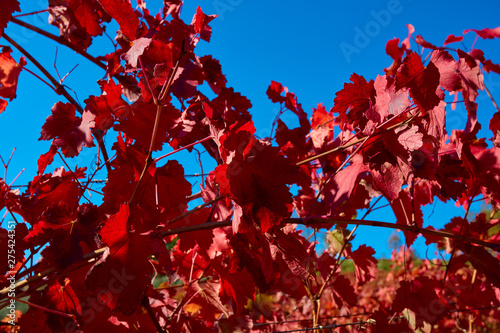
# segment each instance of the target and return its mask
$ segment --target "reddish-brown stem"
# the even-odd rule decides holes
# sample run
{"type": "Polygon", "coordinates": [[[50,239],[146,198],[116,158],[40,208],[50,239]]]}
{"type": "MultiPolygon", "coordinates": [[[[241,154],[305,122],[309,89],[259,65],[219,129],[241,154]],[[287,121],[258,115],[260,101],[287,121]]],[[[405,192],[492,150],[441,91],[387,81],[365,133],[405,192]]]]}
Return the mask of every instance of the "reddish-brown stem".
{"type": "MultiPolygon", "coordinates": [[[[317,154],[301,161],[295,164],[298,166],[305,164],[320,158],[341,150],[346,149],[355,145],[362,142],[368,138],[368,136],[364,136],[347,144],[336,147],[328,151],[317,154]]],[[[371,134],[372,137],[383,134],[388,131],[398,127],[409,123],[414,119],[415,115],[414,115],[396,124],[391,126],[386,129],[383,129],[378,132],[371,134]]]]}
{"type": "Polygon", "coordinates": [[[308,217],[310,215],[313,209],[314,205],[318,200],[321,194],[326,186],[333,177],[341,171],[344,167],[352,158],[355,154],[359,152],[359,151],[368,140],[371,136],[372,135],[370,135],[365,138],[352,154],[349,155],[345,160],[337,169],[333,174],[329,175],[329,176],[326,181],[322,183],[315,198],[315,200],[311,206],[311,207],[308,213],[308,217]]]}
{"type": "MultiPolygon", "coordinates": [[[[326,287],[328,286],[329,282],[337,270],[345,259],[341,261],[341,258],[349,242],[352,238],[359,225],[356,225],[353,229],[345,239],[341,249],[339,252],[338,257],[335,263],[334,267],[329,273],[316,295],[316,298],[319,299],[321,298],[326,287]]],[[[370,213],[378,202],[381,200],[382,196],[381,196],[375,200],[375,201],[369,208],[361,219],[364,220],[370,213]]],[[[317,313],[319,317],[319,307],[317,313]]],[[[315,319],[318,321],[320,318],[315,319]]]]}
{"type": "Polygon", "coordinates": [[[36,66],[49,80],[56,89],[55,90],[57,94],[62,95],[72,104],[76,107],[80,114],[82,114],[83,110],[73,97],[66,91],[64,87],[60,85],[58,81],[25,49],[12,39],[5,33],[1,36],[4,38],[18,50],[36,66]]]}
{"type": "Polygon", "coordinates": [[[432,235],[440,237],[448,238],[487,247],[496,251],[500,251],[500,243],[489,242],[461,235],[454,234],[443,231],[434,230],[422,228],[417,228],[414,226],[403,225],[394,223],[366,220],[360,220],[337,217],[314,217],[305,219],[297,218],[290,218],[282,221],[285,223],[293,223],[307,226],[311,226],[325,224],[341,224],[362,225],[380,227],[392,229],[402,230],[410,232],[432,235]]]}
{"type": "Polygon", "coordinates": [[[497,111],[498,112],[500,112],[500,109],[498,105],[493,97],[491,93],[485,84],[483,82],[483,85],[487,94],[491,100],[493,104],[497,111]]]}
{"type": "Polygon", "coordinates": [[[158,333],[164,333],[165,331],[161,326],[158,321],[153,311],[149,302],[149,298],[147,297],[148,296],[144,297],[142,301],[142,305],[146,310],[154,325],[158,333]]]}
{"type": "Polygon", "coordinates": [[[200,143],[202,143],[211,139],[211,136],[209,136],[205,138],[177,149],[171,152],[159,157],[155,159],[155,162],[157,162],[162,159],[174,154],[185,149],[186,149],[190,148],[200,143]]]}
{"type": "Polygon", "coordinates": [[[61,312],[59,311],[50,309],[33,303],[26,301],[24,301],[15,297],[7,297],[8,299],[12,299],[18,302],[26,304],[32,307],[34,307],[50,313],[66,317],[73,319],[75,319],[75,315],[61,312]]]}
{"type": "MultiPolygon", "coordinates": [[[[49,276],[57,271],[56,268],[51,268],[44,271],[26,279],[17,281],[15,284],[15,288],[18,289],[22,287],[43,279],[49,276]]],[[[106,247],[103,247],[87,254],[83,256],[81,263],[76,265],[76,268],[94,261],[98,257],[106,250],[106,247]]],[[[0,295],[3,295],[9,292],[9,287],[0,290],[0,295]]],[[[64,271],[59,275],[63,276],[66,273],[71,272],[74,267],[64,271]]],[[[35,267],[39,267],[38,264],[30,268],[31,271],[35,270],[35,267]]],[[[22,297],[22,294],[19,294],[18,297],[22,297]]]]}
{"type": "Polygon", "coordinates": [[[167,227],[171,227],[174,223],[194,213],[203,208],[215,203],[219,200],[223,198],[222,196],[218,196],[213,199],[202,204],[197,206],[194,208],[190,210],[171,220],[167,223],[167,227]]]}
{"type": "Polygon", "coordinates": [[[154,104],[157,105],[158,105],[158,101],[151,86],[148,77],[147,79],[147,74],[143,64],[142,61],[141,56],[138,56],[138,60],[143,73],[144,79],[146,82],[148,88],[153,99],[154,104]]]}
{"type": "Polygon", "coordinates": [[[27,16],[39,14],[46,12],[50,11],[48,10],[50,9],[46,9],[38,11],[22,14],[13,15],[12,18],[23,17],[23,16],[27,16]]]}
{"type": "Polygon", "coordinates": [[[17,179],[25,170],[25,168],[23,168],[14,178],[8,186],[10,187],[17,179]]]}
{"type": "Polygon", "coordinates": [[[69,172],[73,175],[73,177],[81,188],[82,186],[82,185],[73,171],[66,162],[64,158],[60,152],[58,150],[58,155],[63,162],[66,167],[67,167],[69,172]]]}
{"type": "Polygon", "coordinates": [[[29,69],[25,67],[23,67],[23,71],[24,70],[32,75],[38,79],[49,87],[56,93],[57,93],[56,87],[55,89],[51,84],[46,81],[41,77],[29,69]]]}
{"type": "MultiPolygon", "coordinates": [[[[477,185],[472,195],[468,198],[466,211],[459,229],[458,235],[461,235],[464,227],[467,222],[467,217],[469,213],[471,205],[472,205],[472,201],[476,194],[479,189],[479,185],[477,185]]],[[[450,258],[448,261],[443,279],[443,286],[446,282],[446,281],[451,263],[454,258],[455,253],[457,248],[457,244],[454,244],[451,253],[450,258]]],[[[470,170],[468,171],[472,174],[470,170]]]]}
{"type": "MultiPolygon", "coordinates": [[[[157,110],[154,124],[149,148],[148,153],[146,157],[144,166],[138,181],[129,201],[130,204],[132,202],[145,174],[150,162],[151,157],[156,139],[158,132],[163,106],[162,102],[168,92],[169,91],[179,67],[182,57],[184,53],[184,48],[185,47],[181,47],[181,52],[177,61],[168,80],[163,87],[157,100],[157,110]]],[[[183,41],[183,46],[184,46],[184,39],[183,41]]]]}
{"type": "MultiPolygon", "coordinates": [[[[418,228],[410,226],[393,223],[377,221],[352,219],[336,217],[310,217],[306,219],[298,218],[289,218],[282,221],[283,224],[299,224],[307,226],[323,225],[328,224],[341,224],[362,225],[380,227],[406,231],[442,237],[479,245],[487,247],[496,251],[500,251],[500,244],[476,239],[461,235],[458,235],[442,231],[418,228]]],[[[232,220],[225,221],[213,222],[194,225],[173,229],[160,231],[158,234],[163,237],[195,231],[210,230],[217,228],[232,226],[232,220]]],[[[37,275],[27,279],[19,281],[15,284],[16,288],[20,288],[33,282],[44,278],[55,272],[56,268],[51,268],[37,275]]],[[[83,256],[83,261],[88,262],[99,256],[104,252],[106,248],[102,248],[83,256]]],[[[0,295],[6,294],[10,290],[8,287],[0,290],[0,295]]]]}

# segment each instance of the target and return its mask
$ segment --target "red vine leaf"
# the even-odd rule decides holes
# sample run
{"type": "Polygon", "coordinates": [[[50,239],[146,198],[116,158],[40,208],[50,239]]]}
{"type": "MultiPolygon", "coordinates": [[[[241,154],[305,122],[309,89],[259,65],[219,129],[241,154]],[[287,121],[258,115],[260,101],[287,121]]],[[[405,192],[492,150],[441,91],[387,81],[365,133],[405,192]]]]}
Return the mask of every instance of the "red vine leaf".
{"type": "MultiPolygon", "coordinates": [[[[14,99],[16,97],[16,93],[18,82],[18,78],[20,73],[22,69],[26,64],[24,57],[21,57],[19,63],[14,60],[10,54],[13,51],[8,47],[3,47],[2,52],[0,55],[0,97],[6,98],[10,100],[14,99]]],[[[7,101],[0,99],[0,114],[4,111],[7,105],[7,101]]]]}
{"type": "Polygon", "coordinates": [[[456,36],[451,34],[449,35],[448,35],[444,43],[445,47],[448,44],[456,42],[459,42],[463,40],[463,36],[456,36]]]}
{"type": "Polygon", "coordinates": [[[0,3],[0,37],[2,36],[3,32],[11,18],[13,13],[17,11],[19,12],[20,11],[19,2],[16,0],[5,0],[0,3]]]}
{"type": "Polygon", "coordinates": [[[100,25],[104,22],[109,22],[111,19],[98,2],[91,0],[69,0],[65,1],[55,0],[49,0],[49,23],[59,28],[61,37],[66,39],[75,46],[85,50],[92,44],[92,38],[102,34],[103,29],[100,25]]]}
{"type": "Polygon", "coordinates": [[[469,29],[464,31],[463,33],[465,34],[472,31],[477,33],[478,36],[484,39],[487,39],[500,38],[500,27],[496,27],[498,28],[489,29],[491,28],[485,28],[481,30],[469,29]]]}
{"type": "Polygon", "coordinates": [[[148,288],[151,283],[151,275],[154,269],[147,257],[151,254],[151,242],[159,241],[145,235],[139,235],[130,230],[127,222],[129,217],[129,208],[127,204],[123,204],[118,212],[107,220],[99,232],[101,239],[108,247],[103,255],[87,274],[85,281],[86,287],[97,293],[99,299],[112,310],[117,309],[128,316],[139,307],[148,288]]]}
{"type": "Polygon", "coordinates": [[[431,61],[427,67],[424,67],[420,58],[417,54],[411,51],[407,51],[407,55],[404,59],[402,65],[399,69],[396,76],[396,90],[399,90],[405,87],[409,88],[411,96],[415,102],[421,109],[424,115],[440,103],[440,98],[436,95],[436,91],[439,85],[440,74],[438,69],[431,61]]]}
{"type": "Polygon", "coordinates": [[[283,86],[279,82],[271,81],[271,83],[266,92],[267,95],[270,100],[274,103],[281,103],[285,102],[285,97],[280,95],[284,90],[283,86]]]}
{"type": "Polygon", "coordinates": [[[84,111],[82,118],[76,117],[75,114],[76,109],[73,104],[59,102],[51,108],[52,115],[47,118],[45,123],[42,127],[41,135],[39,140],[48,140],[53,139],[52,144],[60,148],[66,157],[72,157],[77,156],[80,151],[85,147],[90,147],[94,146],[91,130],[95,125],[95,115],[88,111],[84,111]]]}
{"type": "Polygon", "coordinates": [[[101,5],[104,9],[111,17],[115,19],[120,26],[120,29],[125,37],[127,37],[131,41],[136,40],[139,23],[139,20],[131,5],[129,1],[125,0],[98,0],[101,5]]]}
{"type": "Polygon", "coordinates": [[[197,9],[196,14],[194,15],[192,23],[191,23],[194,27],[196,33],[199,34],[202,39],[208,42],[210,41],[211,34],[212,30],[210,26],[207,25],[213,20],[213,19],[217,17],[217,15],[208,15],[204,14],[200,6],[198,6],[197,9]]]}
{"type": "Polygon", "coordinates": [[[342,118],[355,126],[363,121],[364,113],[369,109],[370,105],[373,101],[375,92],[374,93],[373,81],[367,82],[364,77],[361,76],[354,73],[349,80],[353,83],[345,83],[343,89],[336,93],[336,96],[334,100],[334,106],[330,112],[339,113],[342,118]]]}
{"type": "Polygon", "coordinates": [[[361,245],[357,250],[353,251],[349,249],[347,250],[351,259],[353,260],[354,264],[356,279],[356,285],[361,286],[370,281],[374,279],[377,275],[378,271],[377,264],[377,260],[372,256],[375,254],[375,250],[371,247],[365,245],[361,245]]]}
{"type": "Polygon", "coordinates": [[[420,328],[424,326],[424,322],[435,323],[440,317],[446,313],[446,304],[441,300],[436,292],[440,287],[438,281],[425,276],[418,276],[412,281],[401,281],[401,286],[397,289],[395,298],[392,305],[392,311],[402,312],[406,309],[409,309],[415,313],[416,321],[416,327],[420,328]],[[438,308],[438,312],[434,310],[438,308]]]}

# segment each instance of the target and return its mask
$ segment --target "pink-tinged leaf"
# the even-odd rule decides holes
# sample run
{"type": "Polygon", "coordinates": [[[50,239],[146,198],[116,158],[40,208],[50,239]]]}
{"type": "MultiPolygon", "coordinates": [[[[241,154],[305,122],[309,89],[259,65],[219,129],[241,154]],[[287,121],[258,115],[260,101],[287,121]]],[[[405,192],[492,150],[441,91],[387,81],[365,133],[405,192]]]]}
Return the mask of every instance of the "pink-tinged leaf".
{"type": "Polygon", "coordinates": [[[356,285],[361,286],[370,281],[374,279],[377,275],[378,271],[377,264],[377,260],[372,256],[375,254],[375,250],[371,247],[365,245],[361,245],[357,250],[353,251],[348,250],[350,258],[353,260],[354,264],[356,279],[356,285]]]}
{"type": "Polygon", "coordinates": [[[439,80],[439,84],[446,90],[451,92],[458,91],[461,87],[461,81],[460,76],[458,72],[458,64],[455,60],[447,51],[441,50],[437,50],[432,53],[430,61],[438,68],[440,77],[439,80]]]}
{"type": "Polygon", "coordinates": [[[308,243],[296,233],[289,233],[287,234],[280,230],[275,232],[275,237],[272,238],[271,246],[270,247],[272,256],[275,261],[283,260],[290,271],[291,274],[298,277],[303,280],[305,280],[314,275],[314,271],[313,266],[312,259],[307,251],[308,243]]]}
{"type": "Polygon", "coordinates": [[[403,40],[402,45],[404,45],[408,51],[411,47],[410,42],[411,36],[415,31],[415,29],[413,25],[411,24],[407,24],[408,32],[408,37],[403,40]]]}
{"type": "Polygon", "coordinates": [[[45,123],[42,127],[41,135],[39,140],[48,140],[53,139],[52,144],[60,148],[66,157],[72,157],[77,156],[80,151],[85,147],[90,147],[94,146],[91,130],[95,125],[95,115],[88,111],[84,111],[82,118],[76,117],[75,114],[76,109],[73,104],[59,102],[51,108],[52,115],[47,118],[45,123]]]}
{"type": "Polygon", "coordinates": [[[394,116],[398,115],[407,109],[410,103],[408,89],[404,88],[406,89],[402,89],[397,92],[393,94],[391,92],[391,98],[390,102],[388,106],[388,114],[394,116]]]}
{"type": "Polygon", "coordinates": [[[327,189],[324,201],[328,210],[328,214],[332,215],[335,211],[340,206],[351,197],[351,195],[358,185],[360,176],[369,170],[368,166],[363,163],[362,157],[358,155],[354,155],[352,159],[352,163],[336,174],[327,186],[327,189]]]}
{"type": "Polygon", "coordinates": [[[354,288],[349,279],[345,276],[340,274],[335,277],[332,287],[332,296],[335,303],[339,309],[345,305],[349,307],[354,306],[358,303],[358,296],[354,288]]]}
{"type": "Polygon", "coordinates": [[[404,309],[409,309],[415,313],[416,319],[416,327],[422,328],[425,322],[433,324],[443,315],[448,312],[446,310],[447,306],[439,297],[435,290],[440,290],[440,282],[425,276],[418,276],[412,281],[401,281],[400,286],[396,292],[396,296],[392,305],[392,311],[399,312],[403,312],[404,309]],[[434,311],[430,316],[430,309],[442,309],[438,312],[434,311]]]}
{"type": "Polygon", "coordinates": [[[418,126],[414,125],[413,124],[410,128],[404,131],[400,132],[398,139],[399,143],[406,149],[411,151],[419,149],[422,145],[423,143],[422,138],[423,140],[423,134],[418,131],[418,126]]]}
{"type": "Polygon", "coordinates": [[[135,40],[134,40],[131,47],[130,48],[126,53],[122,55],[122,59],[125,60],[128,64],[134,68],[138,68],[138,57],[142,55],[145,51],[146,48],[151,44],[152,40],[151,38],[143,37],[140,38],[135,40]]]}
{"type": "Polygon", "coordinates": [[[458,70],[461,80],[462,84],[462,88],[464,91],[464,98],[471,102],[475,101],[475,100],[478,95],[478,90],[483,90],[483,81],[484,79],[479,66],[478,67],[479,61],[474,58],[470,55],[459,49],[458,48],[457,53],[459,56],[459,61],[458,70]]]}
{"type": "Polygon", "coordinates": [[[190,303],[193,303],[201,307],[200,312],[202,316],[206,315],[208,316],[213,315],[218,312],[223,313],[227,318],[229,315],[229,309],[221,300],[219,296],[219,291],[221,287],[221,283],[212,279],[210,279],[202,286],[195,280],[190,283],[190,293],[186,296],[190,299],[190,303]]]}
{"type": "MultiPolygon", "coordinates": [[[[376,92],[376,98],[375,111],[379,114],[380,120],[376,123],[380,123],[386,119],[389,114],[389,104],[391,100],[391,96],[388,88],[387,87],[388,82],[386,76],[377,76],[374,83],[374,87],[376,92]]],[[[375,121],[374,119],[371,120],[375,121]]]]}
{"type": "Polygon", "coordinates": [[[484,38],[482,39],[487,39],[500,38],[500,27],[496,27],[498,28],[488,29],[490,28],[485,28],[481,30],[469,29],[464,31],[463,33],[465,34],[472,31],[477,33],[478,36],[484,38]]]}
{"type": "Polygon", "coordinates": [[[423,120],[424,127],[428,134],[434,137],[439,139],[443,138],[446,133],[445,129],[446,113],[446,103],[442,100],[441,103],[428,113],[428,121],[425,117],[423,120]]]}
{"type": "Polygon", "coordinates": [[[449,35],[448,35],[444,43],[445,47],[448,44],[456,42],[459,42],[463,40],[463,36],[456,36],[452,34],[451,34],[449,35]]]}
{"type": "Polygon", "coordinates": [[[385,163],[380,166],[380,170],[373,169],[369,170],[373,178],[373,184],[378,191],[382,192],[387,199],[391,202],[397,198],[402,188],[404,181],[399,168],[388,163],[385,163]]]}
{"type": "Polygon", "coordinates": [[[166,18],[169,14],[175,19],[179,19],[179,14],[181,10],[183,2],[184,1],[178,0],[164,0],[164,2],[163,13],[166,18]]]}
{"type": "Polygon", "coordinates": [[[17,11],[19,12],[20,11],[19,2],[16,0],[4,0],[0,2],[0,37],[2,36],[4,28],[6,27],[11,18],[13,13],[17,11]]]}
{"type": "Polygon", "coordinates": [[[139,25],[139,20],[130,3],[130,1],[126,0],[98,0],[101,5],[107,13],[117,21],[124,36],[125,36],[131,41],[135,40],[137,36],[137,32],[139,25]]]}

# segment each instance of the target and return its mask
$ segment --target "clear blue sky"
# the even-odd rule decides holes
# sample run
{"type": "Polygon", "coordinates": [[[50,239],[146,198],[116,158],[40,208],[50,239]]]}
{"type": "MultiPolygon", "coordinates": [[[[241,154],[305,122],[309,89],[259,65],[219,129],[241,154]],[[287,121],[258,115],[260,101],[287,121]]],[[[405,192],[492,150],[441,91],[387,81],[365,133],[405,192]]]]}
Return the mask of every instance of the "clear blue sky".
{"type": "MultiPolygon", "coordinates": [[[[408,34],[406,24],[413,24],[416,30],[413,36],[420,35],[430,42],[440,46],[449,34],[460,35],[466,29],[493,28],[499,26],[500,3],[496,1],[463,2],[459,1],[318,1],[311,5],[297,1],[274,1],[226,0],[192,1],[186,0],[182,16],[189,23],[199,4],[205,13],[220,15],[211,24],[213,31],[211,43],[200,42],[197,54],[210,54],[219,59],[230,86],[250,99],[253,105],[251,110],[259,136],[268,136],[278,107],[268,100],[265,92],[271,80],[279,81],[297,95],[307,113],[321,101],[328,110],[332,105],[336,93],[354,72],[369,80],[383,74],[383,69],[393,62],[385,53],[385,43],[396,36],[403,40],[408,34]],[[355,53],[347,53],[341,49],[356,48],[355,53]],[[362,31],[366,38],[359,37],[362,31]]],[[[13,148],[17,148],[6,179],[10,182],[22,168],[27,168],[15,184],[26,184],[36,173],[36,161],[39,155],[47,151],[51,143],[38,141],[40,130],[54,103],[63,99],[26,71],[20,77],[17,99],[11,102],[4,113],[0,115],[0,132],[2,136],[0,154],[4,159],[8,158],[13,148]]],[[[76,92],[81,103],[90,95],[101,94],[96,81],[105,74],[99,68],[64,47],[59,47],[57,65],[61,78],[78,63],[79,65],[63,83],[76,92]]],[[[5,31],[28,50],[55,75],[54,64],[56,45],[44,38],[11,23],[5,31]]],[[[367,244],[375,248],[378,256],[390,256],[386,241],[392,231],[363,227],[358,230],[354,245],[367,244]]],[[[426,223],[438,228],[449,221],[450,217],[463,215],[464,211],[451,205],[437,204],[432,215],[433,206],[424,213],[426,223]]],[[[492,62],[500,63],[500,40],[479,40],[476,44],[492,62]]],[[[485,129],[494,110],[486,95],[480,94],[479,119],[485,129]]],[[[21,19],[58,34],[58,29],[47,24],[47,15],[41,14],[21,19]]],[[[500,101],[500,76],[492,74],[485,77],[485,82],[495,98],[500,101]]],[[[70,160],[71,165],[87,166],[95,154],[95,150],[85,149],[80,156],[70,160]]],[[[21,1],[22,13],[43,9],[47,1],[21,1]]],[[[104,49],[111,53],[112,47],[106,36],[88,50],[92,54],[99,54],[104,49]]],[[[449,126],[464,128],[466,119],[459,114],[465,112],[459,107],[448,121],[449,126]]],[[[187,173],[200,172],[195,157],[186,154],[175,156],[193,167],[187,167],[187,173]]],[[[391,222],[395,221],[389,209],[381,209],[368,218],[391,222]]],[[[415,246],[417,252],[424,257],[426,248],[420,237],[415,246]]],[[[155,13],[163,1],[149,0],[147,6],[155,13]]],[[[465,35],[464,43],[469,49],[475,38],[475,33],[465,35]]],[[[111,25],[107,31],[113,37],[117,27],[111,25]]],[[[62,162],[56,158],[53,166],[61,166],[62,162]]],[[[294,118],[286,113],[282,119],[289,120],[294,118]]],[[[21,55],[14,51],[14,57],[17,61],[21,55]]],[[[27,64],[29,69],[37,71],[32,64],[27,64]]],[[[492,134],[483,130],[488,139],[492,134]]]]}

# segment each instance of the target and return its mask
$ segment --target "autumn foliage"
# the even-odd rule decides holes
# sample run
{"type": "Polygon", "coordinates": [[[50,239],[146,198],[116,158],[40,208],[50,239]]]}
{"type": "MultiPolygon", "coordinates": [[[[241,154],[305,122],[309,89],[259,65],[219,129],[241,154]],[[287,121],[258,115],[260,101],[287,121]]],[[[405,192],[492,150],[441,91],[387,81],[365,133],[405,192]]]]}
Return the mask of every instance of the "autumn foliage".
{"type": "MultiPolygon", "coordinates": [[[[411,32],[405,40],[394,39],[387,42],[388,66],[373,80],[354,73],[333,97],[333,106],[329,111],[320,102],[310,115],[304,111],[296,96],[280,83],[272,81],[266,91],[271,103],[295,115],[300,127],[292,128],[277,117],[272,137],[258,139],[250,111],[252,103],[229,84],[216,57],[195,55],[198,42],[210,42],[212,15],[206,15],[199,6],[190,24],[180,19],[181,1],[166,1],[162,12],[153,16],[141,0],[135,9],[127,0],[49,1],[49,22],[58,28],[61,36],[45,35],[87,57],[106,70],[106,78],[99,81],[102,94],[86,98],[81,105],[47,72],[46,79],[60,96],[48,114],[39,136],[52,144],[38,159],[38,171],[24,191],[14,190],[6,179],[0,179],[0,205],[15,222],[15,268],[8,267],[9,231],[0,227],[1,254],[0,307],[8,307],[9,278],[16,277],[16,301],[28,304],[26,313],[16,312],[16,326],[9,326],[7,316],[0,330],[13,332],[266,332],[323,327],[323,332],[458,332],[500,331],[500,291],[499,220],[493,218],[500,202],[500,109],[487,125],[478,123],[478,93],[487,90],[483,75],[499,75],[500,67],[479,50],[454,49],[464,37],[451,35],[438,47],[411,32]],[[354,249],[350,242],[359,224],[404,230],[405,246],[394,252],[387,269],[381,269],[370,243],[354,249]],[[202,175],[199,190],[187,181],[182,162],[175,159],[175,151],[204,148],[217,167],[202,175]],[[465,210],[439,230],[424,223],[422,207],[437,200],[454,202],[465,210]],[[110,21],[118,23],[117,50],[92,56],[85,52],[110,21]],[[408,249],[419,235],[448,255],[447,260],[417,259],[408,249]],[[45,170],[59,157],[70,160],[86,149],[95,149],[99,156],[85,167],[60,166],[50,173],[45,170]],[[371,221],[365,218],[383,197],[390,204],[397,221],[371,221]],[[465,104],[467,122],[464,128],[446,128],[446,119],[457,103],[465,104]],[[296,226],[301,225],[311,231],[327,231],[328,249],[318,254],[313,240],[305,237],[296,226]],[[492,206],[492,216],[469,214],[470,204],[479,197],[492,206]],[[101,192],[94,181],[98,171],[107,175],[101,192]],[[34,265],[24,254],[40,251],[41,260],[34,265]],[[85,195],[90,190],[102,195],[102,201],[93,202],[85,195]],[[477,137],[481,127],[489,126],[491,138],[477,137]]],[[[9,112],[8,102],[15,98],[19,75],[27,64],[33,64],[28,53],[2,30],[9,24],[29,25],[11,15],[20,9],[17,0],[5,0],[0,6],[0,36],[25,56],[14,60],[11,47],[3,46],[0,58],[0,112],[9,112]]],[[[500,28],[463,31],[487,39],[500,38],[500,28]]]]}

